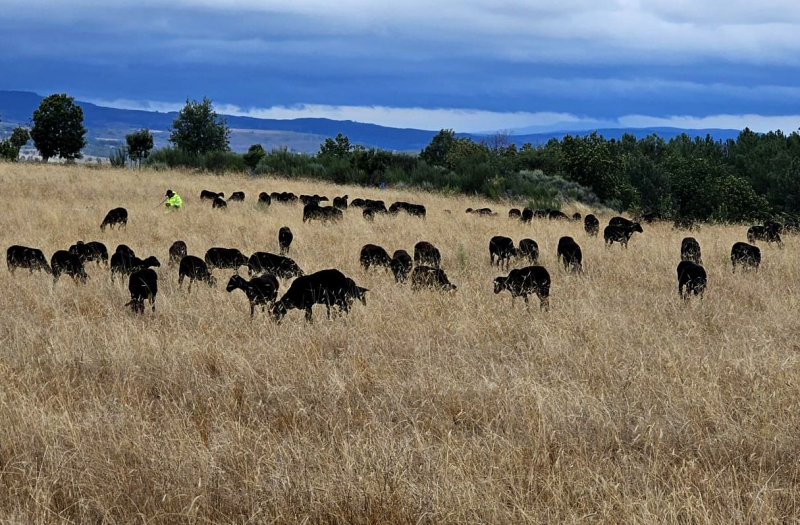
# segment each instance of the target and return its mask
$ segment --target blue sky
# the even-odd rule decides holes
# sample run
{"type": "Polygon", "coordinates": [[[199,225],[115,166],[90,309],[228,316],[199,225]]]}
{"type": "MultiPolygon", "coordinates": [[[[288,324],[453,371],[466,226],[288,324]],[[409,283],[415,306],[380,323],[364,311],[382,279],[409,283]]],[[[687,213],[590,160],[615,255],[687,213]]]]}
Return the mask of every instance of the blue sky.
{"type": "Polygon", "coordinates": [[[289,0],[135,0],[0,0],[0,31],[4,49],[0,57],[0,89],[32,90],[43,94],[66,91],[78,98],[120,107],[175,109],[187,98],[210,97],[225,112],[275,118],[319,116],[425,129],[452,127],[464,132],[522,128],[532,131],[622,126],[718,127],[796,130],[800,125],[800,2],[784,0],[739,1],[697,0],[411,0],[406,2],[289,0]]]}

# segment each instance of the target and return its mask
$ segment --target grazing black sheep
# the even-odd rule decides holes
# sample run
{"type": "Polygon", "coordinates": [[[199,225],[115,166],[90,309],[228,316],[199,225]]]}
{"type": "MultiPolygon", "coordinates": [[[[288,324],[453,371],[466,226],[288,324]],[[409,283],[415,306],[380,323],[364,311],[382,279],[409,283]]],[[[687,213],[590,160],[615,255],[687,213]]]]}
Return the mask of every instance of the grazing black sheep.
{"type": "Polygon", "coordinates": [[[288,204],[292,204],[298,201],[298,197],[294,193],[288,192],[280,192],[282,193],[273,192],[270,196],[272,200],[273,200],[279,203],[288,204]]]}
{"type": "Polygon", "coordinates": [[[303,221],[304,223],[310,220],[319,220],[325,222],[329,221],[334,222],[340,221],[343,217],[343,214],[341,210],[333,207],[321,207],[317,204],[313,203],[309,203],[304,206],[303,213],[303,221]]]}
{"type": "Polygon", "coordinates": [[[299,267],[295,261],[290,258],[266,252],[254,252],[247,262],[249,276],[265,273],[272,274],[283,279],[289,279],[295,277],[299,277],[304,275],[303,270],[299,267]]]}
{"type": "Polygon", "coordinates": [[[570,219],[566,214],[558,210],[550,210],[548,213],[548,219],[551,220],[560,220],[569,221],[570,219]]]}
{"type": "Polygon", "coordinates": [[[584,228],[586,232],[589,236],[597,236],[599,232],[600,223],[596,216],[592,214],[588,214],[584,219],[584,228]]]}
{"type": "Polygon", "coordinates": [[[361,249],[359,258],[361,266],[364,270],[368,270],[372,266],[381,266],[387,269],[391,268],[391,259],[387,251],[382,247],[372,244],[366,244],[361,249]]]}
{"type": "Polygon", "coordinates": [[[325,304],[329,319],[331,306],[338,306],[342,312],[349,312],[351,305],[356,299],[366,305],[365,293],[369,290],[358,286],[354,281],[335,269],[328,269],[297,278],[279,301],[275,303],[272,313],[275,320],[280,321],[290,309],[298,309],[305,310],[306,321],[312,321],[312,307],[316,304],[325,304]]]}
{"type": "Polygon", "coordinates": [[[206,282],[208,286],[212,286],[216,285],[216,280],[211,273],[204,261],[197,256],[187,255],[181,259],[179,266],[179,287],[181,287],[185,277],[189,277],[190,280],[188,290],[190,293],[192,284],[196,280],[202,282],[206,282]]]}
{"type": "Polygon", "coordinates": [[[732,270],[735,273],[737,266],[741,266],[743,270],[758,269],[761,262],[761,253],[759,248],[750,244],[738,242],[732,246],[731,254],[732,270]]]}
{"type": "Polygon", "coordinates": [[[250,317],[253,318],[256,305],[261,307],[263,312],[268,305],[274,304],[278,291],[279,283],[276,277],[272,275],[267,274],[252,278],[249,282],[238,275],[233,275],[230,279],[226,288],[229,293],[239,288],[244,291],[250,303],[250,317]]]}
{"type": "Polygon", "coordinates": [[[351,207],[361,207],[363,208],[366,204],[366,200],[361,198],[355,198],[350,204],[351,207]]]}
{"type": "Polygon", "coordinates": [[[531,209],[526,207],[522,210],[521,221],[525,223],[529,223],[533,221],[534,215],[534,210],[531,209]]]}
{"type": "Polygon", "coordinates": [[[293,240],[293,234],[288,226],[284,226],[279,229],[278,238],[280,249],[280,254],[285,256],[289,252],[291,244],[293,240]]]}
{"type": "Polygon", "coordinates": [[[368,208],[364,208],[362,212],[362,217],[363,215],[364,219],[370,222],[374,221],[375,213],[374,209],[368,208]]]}
{"type": "Polygon", "coordinates": [[[248,259],[240,250],[217,247],[212,247],[206,253],[204,259],[210,270],[217,268],[224,269],[232,269],[238,271],[239,266],[244,266],[248,264],[248,259]]]}
{"type": "Polygon", "coordinates": [[[383,200],[378,200],[366,199],[362,207],[366,209],[372,210],[375,214],[389,214],[388,210],[383,200]]]}
{"type": "Polygon", "coordinates": [[[127,209],[120,207],[112,209],[108,212],[100,226],[102,232],[108,226],[112,228],[115,226],[127,226],[128,214],[127,209]]]}
{"type": "Polygon", "coordinates": [[[612,217],[609,222],[609,226],[618,226],[629,227],[633,225],[634,221],[628,219],[620,216],[612,217]]]}
{"type": "Polygon", "coordinates": [[[494,279],[494,293],[498,294],[504,290],[510,290],[512,298],[522,296],[527,306],[528,302],[528,294],[536,294],[540,301],[540,310],[547,310],[549,306],[549,296],[551,281],[548,271],[543,266],[529,266],[524,268],[512,270],[507,277],[498,277],[494,279]]]}
{"type": "Polygon", "coordinates": [[[438,268],[434,268],[427,266],[416,266],[412,273],[412,289],[417,290],[424,288],[428,288],[443,291],[454,291],[458,287],[454,284],[450,283],[444,271],[438,268]]]}
{"type": "Polygon", "coordinates": [[[348,209],[348,203],[349,195],[345,195],[340,197],[334,197],[333,202],[333,207],[339,209],[344,210],[348,209]]]}
{"type": "Polygon", "coordinates": [[[489,247],[490,259],[490,265],[495,265],[495,257],[497,257],[497,265],[502,266],[504,260],[507,268],[512,257],[517,257],[517,250],[512,239],[504,236],[495,236],[490,239],[489,247]]]}
{"type": "Polygon", "coordinates": [[[122,254],[132,257],[135,257],[135,253],[133,249],[132,249],[128,246],[124,244],[120,244],[115,248],[115,253],[122,254]]]}
{"type": "Polygon", "coordinates": [[[135,272],[148,268],[161,266],[157,258],[153,256],[148,257],[143,260],[134,256],[130,256],[125,253],[115,253],[111,258],[110,265],[112,282],[117,274],[125,275],[129,275],[135,272]]]}
{"type": "Polygon", "coordinates": [[[322,202],[330,201],[327,197],[314,194],[316,195],[302,195],[299,197],[301,202],[305,205],[314,204],[318,205],[322,202]]]}
{"type": "Polygon", "coordinates": [[[172,266],[180,263],[181,259],[187,255],[188,251],[187,245],[184,241],[180,240],[176,240],[169,249],[169,265],[172,266]]]}
{"type": "Polygon", "coordinates": [[[466,213],[471,214],[477,215],[483,217],[493,216],[496,215],[490,208],[483,208],[477,209],[467,208],[466,213]]]}
{"type": "Polygon", "coordinates": [[[508,214],[508,218],[510,219],[517,220],[521,220],[522,216],[522,211],[516,208],[513,208],[509,210],[508,214]]]}
{"type": "Polygon", "coordinates": [[[103,263],[108,264],[109,258],[108,250],[104,244],[96,241],[85,243],[79,240],[77,243],[69,248],[69,252],[79,256],[84,263],[94,261],[98,264],[103,263]]]}
{"type": "Polygon", "coordinates": [[[776,223],[769,223],[769,222],[762,226],[759,225],[750,227],[747,232],[747,236],[748,242],[752,244],[758,241],[763,241],[768,243],[777,243],[779,247],[782,247],[782,240],[780,236],[780,225],[776,223]]]}
{"type": "Polygon", "coordinates": [[[678,287],[679,293],[684,300],[688,300],[691,293],[702,298],[707,284],[707,277],[706,272],[703,267],[690,261],[682,261],[677,265],[678,287]]]}
{"type": "Polygon", "coordinates": [[[539,249],[538,244],[534,240],[526,238],[521,240],[519,244],[518,252],[520,256],[525,257],[533,264],[537,264],[539,256],[539,249]]]}
{"type": "Polygon", "coordinates": [[[577,273],[582,272],[582,252],[580,246],[576,243],[572,237],[565,236],[560,238],[557,249],[558,257],[564,266],[565,270],[577,273]]]}
{"type": "Polygon", "coordinates": [[[245,199],[245,193],[241,191],[236,191],[238,192],[233,192],[230,196],[228,200],[228,202],[243,202],[245,199]]]}
{"type": "Polygon", "coordinates": [[[403,211],[413,216],[424,218],[426,217],[426,210],[425,206],[421,205],[414,204],[402,201],[399,201],[392,204],[389,208],[388,213],[395,215],[402,211],[403,211]]]}
{"type": "Polygon", "coordinates": [[[609,225],[604,230],[604,238],[605,242],[608,247],[612,246],[614,242],[620,243],[627,250],[629,241],[634,232],[643,232],[641,225],[638,223],[633,223],[628,226],[615,226],[609,225]]]}
{"type": "Polygon", "coordinates": [[[410,272],[411,272],[413,265],[412,259],[406,250],[396,250],[393,255],[391,260],[390,267],[398,283],[402,283],[406,281],[410,272]]]}
{"type": "Polygon", "coordinates": [[[441,255],[439,250],[431,243],[424,241],[419,241],[414,248],[414,264],[419,265],[428,265],[439,269],[441,262],[441,255]]]}
{"type": "Polygon", "coordinates": [[[9,272],[13,273],[16,268],[27,268],[31,274],[34,270],[43,271],[52,275],[52,271],[42,251],[38,249],[16,245],[12,245],[7,250],[7,265],[9,272]]]}
{"type": "Polygon", "coordinates": [[[200,196],[200,200],[214,200],[218,198],[220,199],[224,199],[225,195],[221,192],[218,193],[207,190],[202,190],[200,196]]]}
{"type": "Polygon", "coordinates": [[[149,268],[146,268],[135,272],[130,275],[128,288],[131,296],[131,301],[124,306],[131,306],[134,313],[144,313],[144,302],[146,298],[149,301],[152,311],[155,312],[155,302],[158,289],[157,283],[158,277],[155,271],[149,268]]]}
{"type": "Polygon", "coordinates": [[[86,283],[88,277],[85,271],[84,265],[79,256],[72,254],[65,250],[59,250],[52,255],[50,265],[52,270],[52,274],[54,278],[54,282],[58,281],[59,277],[63,274],[69,275],[77,282],[86,283]]]}
{"type": "Polygon", "coordinates": [[[271,200],[272,200],[269,194],[265,192],[261,192],[259,195],[257,204],[263,207],[269,207],[271,204],[271,200]]]}
{"type": "Polygon", "coordinates": [[[224,199],[220,198],[215,198],[212,203],[212,209],[226,209],[227,207],[227,203],[224,199]]]}
{"type": "Polygon", "coordinates": [[[580,213],[576,212],[572,215],[572,220],[575,221],[579,221],[582,219],[582,215],[580,213]]]}
{"type": "Polygon", "coordinates": [[[695,264],[702,265],[701,248],[697,240],[693,237],[687,237],[682,240],[681,247],[681,260],[694,262],[695,264]]]}

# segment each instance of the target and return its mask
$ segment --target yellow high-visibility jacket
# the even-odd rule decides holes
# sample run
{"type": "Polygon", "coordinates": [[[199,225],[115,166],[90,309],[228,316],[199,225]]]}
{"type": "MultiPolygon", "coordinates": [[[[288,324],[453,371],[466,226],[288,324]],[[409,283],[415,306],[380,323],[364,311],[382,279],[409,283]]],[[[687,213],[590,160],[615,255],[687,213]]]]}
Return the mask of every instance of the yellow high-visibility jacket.
{"type": "Polygon", "coordinates": [[[166,205],[167,208],[179,209],[182,208],[182,201],[180,197],[177,193],[174,193],[172,197],[167,200],[166,205]]]}

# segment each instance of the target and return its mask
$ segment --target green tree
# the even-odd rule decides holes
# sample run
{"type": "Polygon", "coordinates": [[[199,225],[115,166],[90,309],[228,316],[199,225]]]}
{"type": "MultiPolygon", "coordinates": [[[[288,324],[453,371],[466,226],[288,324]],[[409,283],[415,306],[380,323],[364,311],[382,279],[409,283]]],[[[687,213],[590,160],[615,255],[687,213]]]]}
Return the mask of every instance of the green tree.
{"type": "Polygon", "coordinates": [[[14,162],[18,161],[20,149],[31,139],[29,133],[25,128],[17,127],[12,130],[11,136],[7,139],[0,142],[0,158],[9,161],[14,162]]]}
{"type": "Polygon", "coordinates": [[[447,156],[455,141],[455,132],[451,129],[442,129],[439,133],[434,136],[431,142],[420,154],[421,159],[431,166],[445,166],[447,163],[447,156]]]}
{"type": "Polygon", "coordinates": [[[218,115],[213,109],[211,100],[204,96],[202,102],[187,100],[185,105],[173,122],[169,140],[179,148],[191,154],[200,155],[213,151],[229,151],[229,144],[230,130],[226,124],[226,120],[218,115]]]}
{"type": "Polygon", "coordinates": [[[153,134],[147,129],[141,129],[126,136],[128,155],[132,161],[136,161],[140,166],[142,161],[148,157],[154,145],[153,134]]]}
{"type": "Polygon", "coordinates": [[[54,94],[43,99],[38,108],[33,113],[33,125],[30,134],[35,146],[45,162],[56,156],[69,160],[81,158],[81,150],[86,144],[85,136],[87,131],[83,124],[83,109],[74,103],[74,98],[63,94],[54,94]]]}
{"type": "Polygon", "coordinates": [[[261,144],[257,144],[251,145],[247,153],[243,157],[245,163],[251,171],[255,170],[261,160],[266,156],[266,152],[261,144]]]}
{"type": "Polygon", "coordinates": [[[320,145],[319,156],[332,156],[342,158],[346,158],[353,152],[353,148],[350,144],[348,137],[338,133],[335,139],[327,138],[324,143],[320,145]]]}

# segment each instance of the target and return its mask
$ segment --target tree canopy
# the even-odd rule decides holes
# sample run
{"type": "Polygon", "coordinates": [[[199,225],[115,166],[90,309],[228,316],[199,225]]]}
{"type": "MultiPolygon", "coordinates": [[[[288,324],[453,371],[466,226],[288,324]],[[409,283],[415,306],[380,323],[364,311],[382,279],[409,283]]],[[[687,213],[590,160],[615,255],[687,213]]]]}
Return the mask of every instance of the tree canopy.
{"type": "Polygon", "coordinates": [[[146,129],[141,129],[126,136],[127,149],[130,159],[138,163],[147,158],[154,145],[154,141],[152,133],[146,129]]]}
{"type": "Polygon", "coordinates": [[[202,155],[214,151],[224,152],[229,150],[230,129],[226,126],[226,120],[218,115],[213,109],[212,102],[205,96],[201,102],[188,100],[173,122],[169,140],[180,149],[195,155],[202,155]]]}
{"type": "Polygon", "coordinates": [[[34,111],[32,119],[33,125],[30,134],[35,146],[45,162],[56,156],[69,160],[81,158],[81,150],[86,144],[85,136],[87,131],[83,124],[83,109],[74,103],[74,98],[63,94],[53,94],[43,99],[38,108],[34,111]]]}

